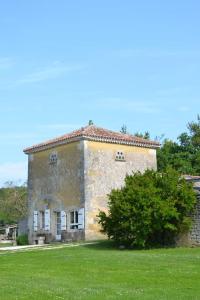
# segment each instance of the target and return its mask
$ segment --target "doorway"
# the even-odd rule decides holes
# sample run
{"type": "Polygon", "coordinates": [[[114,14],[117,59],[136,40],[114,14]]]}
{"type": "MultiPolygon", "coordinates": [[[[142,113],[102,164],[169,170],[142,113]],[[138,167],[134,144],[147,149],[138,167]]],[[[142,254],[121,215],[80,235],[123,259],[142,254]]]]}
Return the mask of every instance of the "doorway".
{"type": "Polygon", "coordinates": [[[56,240],[59,241],[61,240],[61,212],[56,212],[56,240]]]}

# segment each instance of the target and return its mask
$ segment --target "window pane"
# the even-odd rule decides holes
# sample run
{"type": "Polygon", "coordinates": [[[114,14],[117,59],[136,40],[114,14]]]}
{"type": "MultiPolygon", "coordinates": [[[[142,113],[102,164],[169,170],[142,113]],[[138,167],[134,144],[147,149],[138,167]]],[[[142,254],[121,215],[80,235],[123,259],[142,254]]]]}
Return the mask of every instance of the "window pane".
{"type": "Polygon", "coordinates": [[[46,228],[45,227],[45,214],[43,210],[42,212],[42,229],[46,228]]]}
{"type": "Polygon", "coordinates": [[[73,224],[74,222],[74,211],[72,212],[70,212],[70,223],[73,224]]]}
{"type": "Polygon", "coordinates": [[[75,223],[78,223],[78,211],[75,211],[75,223]]]}

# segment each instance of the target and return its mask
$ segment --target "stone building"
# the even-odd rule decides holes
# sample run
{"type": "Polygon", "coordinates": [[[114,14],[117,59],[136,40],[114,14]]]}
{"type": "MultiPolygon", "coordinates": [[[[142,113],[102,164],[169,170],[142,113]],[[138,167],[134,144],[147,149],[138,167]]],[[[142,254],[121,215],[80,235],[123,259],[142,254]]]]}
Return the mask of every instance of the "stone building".
{"type": "Polygon", "coordinates": [[[147,169],[156,169],[156,150],[159,146],[158,142],[148,140],[130,135],[99,128],[93,125],[89,125],[73,132],[23,150],[28,156],[28,179],[29,199],[28,203],[29,207],[28,228],[30,243],[37,243],[39,237],[44,236],[47,242],[57,240],[69,241],[81,239],[90,240],[98,239],[103,237],[99,230],[97,215],[100,210],[107,210],[107,194],[114,188],[119,188],[123,185],[126,174],[130,174],[136,171],[143,171],[147,169]]]}
{"type": "Polygon", "coordinates": [[[192,182],[193,186],[197,196],[197,200],[195,209],[192,215],[192,227],[190,231],[187,235],[187,241],[186,239],[183,243],[185,246],[186,244],[193,245],[200,245],[200,176],[198,176],[184,175],[185,179],[189,182],[192,182]]]}

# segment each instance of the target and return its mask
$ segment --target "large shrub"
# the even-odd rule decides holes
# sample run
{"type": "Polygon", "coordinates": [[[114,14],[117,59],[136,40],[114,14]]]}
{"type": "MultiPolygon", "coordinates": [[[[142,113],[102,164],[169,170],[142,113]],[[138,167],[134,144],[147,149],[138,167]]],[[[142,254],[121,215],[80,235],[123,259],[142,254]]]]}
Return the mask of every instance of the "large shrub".
{"type": "Polygon", "coordinates": [[[108,195],[109,199],[108,206],[108,214],[102,211],[99,214],[99,222],[102,227],[102,232],[106,233],[110,239],[122,244],[139,247],[148,247],[154,245],[166,245],[173,244],[177,235],[181,232],[186,231],[190,228],[191,223],[190,214],[194,208],[196,198],[191,184],[187,183],[184,178],[180,178],[179,174],[172,169],[167,169],[165,173],[159,173],[152,170],[147,170],[143,175],[139,172],[125,177],[125,186],[120,189],[114,190],[108,195]]]}

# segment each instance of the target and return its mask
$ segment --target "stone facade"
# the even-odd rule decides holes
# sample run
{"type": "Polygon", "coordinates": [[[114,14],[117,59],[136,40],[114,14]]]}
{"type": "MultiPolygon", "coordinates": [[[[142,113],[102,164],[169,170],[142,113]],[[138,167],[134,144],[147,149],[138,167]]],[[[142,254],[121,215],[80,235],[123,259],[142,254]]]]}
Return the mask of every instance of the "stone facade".
{"type": "Polygon", "coordinates": [[[129,135],[125,135],[113,132],[92,126],[88,126],[78,131],[60,138],[28,148],[24,150],[28,157],[29,164],[28,169],[28,188],[29,192],[28,211],[28,227],[29,243],[38,243],[38,238],[44,235],[47,243],[55,240],[70,241],[81,239],[92,240],[104,238],[100,231],[97,219],[98,210],[107,210],[107,194],[114,188],[119,188],[123,185],[126,174],[130,174],[136,171],[142,172],[146,169],[156,169],[156,148],[159,147],[158,143],[137,138],[129,135]]]}
{"type": "Polygon", "coordinates": [[[200,177],[192,177],[192,175],[190,180],[193,182],[194,188],[195,192],[196,190],[197,196],[197,201],[196,206],[194,212],[192,216],[193,224],[192,223],[192,228],[189,234],[189,239],[191,244],[200,245],[200,177]]]}
{"type": "Polygon", "coordinates": [[[177,246],[200,246],[200,176],[183,175],[185,176],[183,176],[187,181],[192,183],[195,191],[196,193],[197,199],[196,206],[195,206],[193,214],[191,216],[192,220],[192,224],[191,229],[189,232],[180,234],[177,238],[176,242],[177,246]]]}
{"type": "MultiPolygon", "coordinates": [[[[38,236],[45,235],[48,242],[56,239],[56,222],[57,212],[65,211],[69,213],[71,211],[78,208],[84,207],[84,184],[83,153],[83,141],[80,141],[51,149],[31,154],[29,154],[29,160],[28,167],[29,171],[28,176],[28,186],[29,196],[28,207],[29,215],[28,220],[29,238],[30,244],[37,240],[38,236]],[[50,230],[47,230],[42,222],[40,214],[48,209],[50,212],[50,230]],[[34,231],[33,225],[34,223],[34,211],[38,211],[38,229],[34,231]],[[58,160],[54,163],[50,163],[49,158],[52,153],[56,154],[58,160]]],[[[66,217],[67,226],[69,229],[69,218],[66,217]]]]}
{"type": "Polygon", "coordinates": [[[156,169],[156,150],[147,148],[136,147],[132,147],[124,145],[100,143],[98,142],[84,141],[85,161],[84,167],[85,173],[85,212],[87,216],[85,224],[85,236],[87,240],[95,239],[103,237],[99,230],[98,221],[96,217],[100,210],[107,211],[107,195],[112,189],[121,187],[124,183],[124,179],[127,174],[138,171],[144,172],[147,168],[152,169],[156,169]],[[122,152],[126,159],[121,161],[116,161],[115,158],[117,152],[122,152]]]}

